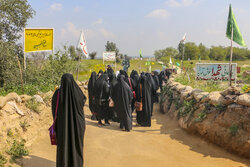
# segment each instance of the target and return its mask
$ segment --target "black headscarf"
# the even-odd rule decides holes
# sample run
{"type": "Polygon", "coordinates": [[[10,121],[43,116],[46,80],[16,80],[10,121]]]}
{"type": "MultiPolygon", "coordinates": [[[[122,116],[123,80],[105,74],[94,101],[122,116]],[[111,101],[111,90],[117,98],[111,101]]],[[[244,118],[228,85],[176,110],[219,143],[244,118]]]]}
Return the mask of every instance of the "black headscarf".
{"type": "Polygon", "coordinates": [[[130,85],[127,72],[123,70],[120,70],[119,76],[120,75],[124,75],[126,77],[124,79],[127,84],[130,85]]]}
{"type": "Polygon", "coordinates": [[[86,97],[81,90],[74,80],[72,74],[64,74],[61,79],[61,85],[60,89],[55,92],[52,99],[52,109],[56,109],[57,94],[59,90],[60,94],[60,97],[57,114],[56,127],[57,153],[56,167],[78,167],[83,166],[83,143],[85,128],[85,120],[83,108],[86,101],[86,97]]]}
{"type": "Polygon", "coordinates": [[[99,70],[98,75],[97,73],[97,78],[98,78],[103,74],[103,70],[99,70]]]}
{"type": "Polygon", "coordinates": [[[108,65],[107,71],[108,79],[109,77],[109,82],[110,84],[115,76],[115,74],[113,70],[110,65],[108,65]]]}
{"type": "Polygon", "coordinates": [[[93,103],[93,92],[95,83],[97,79],[97,77],[96,72],[92,72],[91,75],[91,76],[88,83],[88,90],[89,104],[90,111],[93,113],[94,112],[93,103]]]}
{"type": "Polygon", "coordinates": [[[132,93],[131,89],[125,81],[125,77],[124,75],[120,75],[117,80],[118,80],[118,84],[114,87],[113,100],[114,100],[115,108],[117,112],[121,125],[121,127],[125,126],[125,129],[129,131],[130,130],[132,129],[132,115],[131,104],[133,96],[132,93]]]}

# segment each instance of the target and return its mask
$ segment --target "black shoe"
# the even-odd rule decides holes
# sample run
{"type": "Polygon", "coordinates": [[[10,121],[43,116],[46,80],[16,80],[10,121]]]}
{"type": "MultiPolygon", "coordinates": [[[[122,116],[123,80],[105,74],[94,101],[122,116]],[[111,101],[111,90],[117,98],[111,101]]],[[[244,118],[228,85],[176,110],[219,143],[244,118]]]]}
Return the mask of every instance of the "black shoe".
{"type": "Polygon", "coordinates": [[[91,120],[97,120],[96,115],[92,115],[91,118],[91,120]]]}
{"type": "Polygon", "coordinates": [[[105,121],[105,126],[109,126],[111,124],[107,121],[105,121]]]}

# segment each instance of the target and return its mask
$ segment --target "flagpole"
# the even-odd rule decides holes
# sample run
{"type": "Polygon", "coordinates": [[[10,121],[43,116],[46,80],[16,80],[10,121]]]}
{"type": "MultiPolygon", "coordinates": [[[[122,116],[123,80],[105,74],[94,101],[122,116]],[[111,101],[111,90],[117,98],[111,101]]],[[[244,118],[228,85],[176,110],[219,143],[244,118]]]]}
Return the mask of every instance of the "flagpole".
{"type": "MultiPolygon", "coordinates": [[[[76,80],[78,81],[79,72],[80,58],[80,54],[79,54],[77,68],[77,73],[76,80]]],[[[81,38],[82,32],[81,30],[80,34],[80,38],[81,38]]]]}
{"type": "Polygon", "coordinates": [[[229,70],[229,85],[231,88],[232,84],[231,80],[232,76],[232,64],[231,66],[232,62],[232,58],[233,50],[233,45],[232,47],[233,43],[233,27],[232,25],[231,39],[231,48],[230,55],[229,70]]]}
{"type": "Polygon", "coordinates": [[[181,72],[182,74],[183,70],[183,66],[184,56],[185,46],[185,42],[183,40],[183,48],[182,59],[181,72]]]}

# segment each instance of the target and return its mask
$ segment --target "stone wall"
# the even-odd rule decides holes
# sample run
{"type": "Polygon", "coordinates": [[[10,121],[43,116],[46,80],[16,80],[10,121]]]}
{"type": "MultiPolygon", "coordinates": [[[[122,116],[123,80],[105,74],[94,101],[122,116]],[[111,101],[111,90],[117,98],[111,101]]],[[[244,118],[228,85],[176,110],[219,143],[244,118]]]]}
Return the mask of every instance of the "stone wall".
{"type": "Polygon", "coordinates": [[[161,112],[166,113],[172,118],[177,120],[180,127],[191,133],[199,135],[209,141],[222,147],[231,152],[233,152],[245,157],[250,158],[250,93],[241,94],[239,90],[233,87],[229,88],[222,92],[214,92],[208,93],[198,89],[194,89],[189,86],[185,86],[175,82],[173,78],[170,78],[161,95],[160,104],[161,112]]]}

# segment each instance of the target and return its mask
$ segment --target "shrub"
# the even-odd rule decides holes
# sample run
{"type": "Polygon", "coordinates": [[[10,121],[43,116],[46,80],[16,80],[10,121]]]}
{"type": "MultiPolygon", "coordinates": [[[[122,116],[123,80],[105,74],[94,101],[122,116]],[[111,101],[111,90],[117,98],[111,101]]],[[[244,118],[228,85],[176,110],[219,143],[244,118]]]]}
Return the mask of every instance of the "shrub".
{"type": "Polygon", "coordinates": [[[23,130],[23,131],[27,131],[27,128],[29,125],[26,119],[24,121],[20,121],[19,125],[20,125],[23,130]]]}
{"type": "Polygon", "coordinates": [[[237,134],[239,128],[238,125],[234,124],[232,124],[232,125],[229,129],[231,135],[234,136],[237,134]]]}
{"type": "Polygon", "coordinates": [[[198,118],[195,119],[196,122],[202,122],[207,116],[205,112],[201,112],[198,114],[198,118]]]}
{"type": "Polygon", "coordinates": [[[41,111],[39,109],[40,104],[34,100],[32,99],[26,102],[26,107],[35,112],[39,114],[41,111]]]}
{"type": "Polygon", "coordinates": [[[7,132],[7,136],[9,137],[13,137],[14,134],[13,133],[10,127],[9,129],[8,127],[7,132]]]}
{"type": "Polygon", "coordinates": [[[7,152],[10,156],[11,154],[11,160],[12,162],[16,162],[16,158],[21,158],[23,156],[27,156],[29,153],[28,149],[26,148],[24,144],[25,144],[25,142],[23,139],[21,142],[14,140],[9,150],[7,150],[7,152]]]}
{"type": "Polygon", "coordinates": [[[250,93],[250,86],[245,85],[242,87],[242,91],[245,93],[250,93]]]}
{"type": "Polygon", "coordinates": [[[179,118],[187,115],[192,116],[195,110],[194,106],[195,102],[195,100],[193,99],[189,101],[184,100],[184,103],[182,108],[178,110],[177,117],[179,119],[181,119],[179,118]]]}
{"type": "Polygon", "coordinates": [[[4,167],[5,166],[3,165],[7,163],[7,160],[5,156],[1,153],[0,154],[0,167],[4,167]]]}

